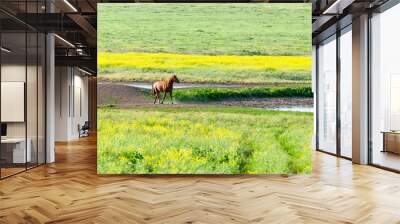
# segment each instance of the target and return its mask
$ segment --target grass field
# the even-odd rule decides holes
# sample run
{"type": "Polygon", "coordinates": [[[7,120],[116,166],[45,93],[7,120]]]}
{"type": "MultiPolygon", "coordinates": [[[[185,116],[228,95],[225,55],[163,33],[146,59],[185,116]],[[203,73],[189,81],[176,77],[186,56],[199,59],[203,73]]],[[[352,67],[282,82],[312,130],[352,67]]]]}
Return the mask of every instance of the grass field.
{"type": "Polygon", "coordinates": [[[98,52],[145,52],[211,55],[310,55],[311,49],[311,7],[307,4],[178,4],[116,4],[109,3],[105,4],[98,4],[98,52]]]}
{"type": "Polygon", "coordinates": [[[181,102],[210,102],[215,101],[230,100],[234,99],[236,100],[252,98],[282,97],[312,97],[313,95],[311,87],[303,86],[289,86],[285,87],[251,87],[229,88],[203,88],[181,89],[177,89],[174,93],[174,98],[181,102]]]}
{"type": "Polygon", "coordinates": [[[205,108],[160,108],[156,110],[152,108],[122,109],[99,109],[98,144],[98,172],[102,174],[108,173],[157,174],[173,173],[182,174],[223,173],[227,174],[246,173],[309,173],[311,169],[311,153],[310,149],[313,119],[311,113],[300,113],[269,111],[258,109],[227,107],[209,107],[205,108]]]}

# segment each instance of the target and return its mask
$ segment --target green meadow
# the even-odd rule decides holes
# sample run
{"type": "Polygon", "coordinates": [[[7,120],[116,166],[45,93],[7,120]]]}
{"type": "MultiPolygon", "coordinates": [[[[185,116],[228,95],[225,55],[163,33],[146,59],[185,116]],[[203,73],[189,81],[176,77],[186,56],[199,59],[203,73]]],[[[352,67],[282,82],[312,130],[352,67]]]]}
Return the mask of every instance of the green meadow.
{"type": "Polygon", "coordinates": [[[209,55],[310,55],[311,49],[311,8],[309,4],[184,4],[140,4],[106,3],[108,4],[98,4],[98,52],[133,52],[166,53],[209,55]]]}
{"type": "Polygon", "coordinates": [[[213,174],[222,173],[226,174],[307,173],[311,172],[311,153],[310,149],[313,119],[311,113],[282,112],[248,108],[224,107],[210,107],[206,108],[156,108],[114,109],[102,108],[98,110],[99,121],[98,128],[99,135],[98,142],[98,174],[125,174],[129,173],[154,174],[213,174]]]}

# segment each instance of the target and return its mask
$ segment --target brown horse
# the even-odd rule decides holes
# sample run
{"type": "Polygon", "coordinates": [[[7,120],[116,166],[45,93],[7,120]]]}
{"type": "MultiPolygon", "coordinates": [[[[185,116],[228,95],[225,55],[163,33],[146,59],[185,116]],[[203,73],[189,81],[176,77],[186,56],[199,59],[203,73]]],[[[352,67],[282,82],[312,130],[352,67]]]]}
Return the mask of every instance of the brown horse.
{"type": "Polygon", "coordinates": [[[164,101],[167,93],[171,94],[170,95],[172,105],[173,103],[173,96],[172,98],[173,86],[174,82],[180,83],[178,82],[180,82],[176,75],[173,75],[173,76],[165,80],[158,81],[153,84],[152,87],[152,92],[155,98],[154,103],[155,104],[158,98],[158,103],[160,103],[160,93],[163,92],[164,92],[163,98],[161,102],[162,105],[164,101]]]}

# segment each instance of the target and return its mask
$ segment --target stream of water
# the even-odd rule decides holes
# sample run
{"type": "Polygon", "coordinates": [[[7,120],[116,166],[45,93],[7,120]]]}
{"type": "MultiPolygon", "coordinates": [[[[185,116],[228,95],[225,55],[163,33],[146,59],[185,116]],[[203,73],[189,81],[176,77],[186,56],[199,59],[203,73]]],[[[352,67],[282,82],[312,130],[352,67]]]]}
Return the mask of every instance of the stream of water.
{"type": "MultiPolygon", "coordinates": [[[[263,107],[258,106],[256,107],[270,110],[286,111],[301,112],[314,112],[314,109],[312,105],[303,105],[300,104],[296,105],[270,105],[263,107]]],[[[175,85],[174,83],[174,88],[178,89],[189,88],[196,88],[215,87],[239,87],[242,85],[234,84],[190,84],[176,83],[175,85]]],[[[134,83],[124,84],[125,85],[131,87],[150,90],[152,87],[150,83],[140,82],[132,82],[134,83]]],[[[247,105],[247,106],[252,107],[251,105],[247,105]]]]}
{"type": "Polygon", "coordinates": [[[294,106],[288,106],[270,107],[265,107],[265,109],[277,110],[281,111],[285,111],[302,112],[314,112],[314,108],[311,106],[298,105],[294,106]]]}

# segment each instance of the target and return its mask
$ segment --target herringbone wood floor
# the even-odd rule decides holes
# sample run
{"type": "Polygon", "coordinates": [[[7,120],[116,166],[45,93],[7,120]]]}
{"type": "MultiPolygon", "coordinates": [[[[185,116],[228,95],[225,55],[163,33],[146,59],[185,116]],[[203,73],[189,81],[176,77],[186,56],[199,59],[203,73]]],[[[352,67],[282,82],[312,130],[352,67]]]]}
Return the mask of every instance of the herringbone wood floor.
{"type": "Polygon", "coordinates": [[[382,223],[400,223],[400,175],[381,170],[373,167],[353,165],[348,161],[320,153],[314,153],[314,173],[310,176],[188,176],[184,177],[174,176],[139,177],[135,176],[97,176],[96,171],[96,139],[92,137],[81,141],[57,145],[57,163],[40,167],[10,178],[0,181],[0,223],[173,223],[382,223]]]}

